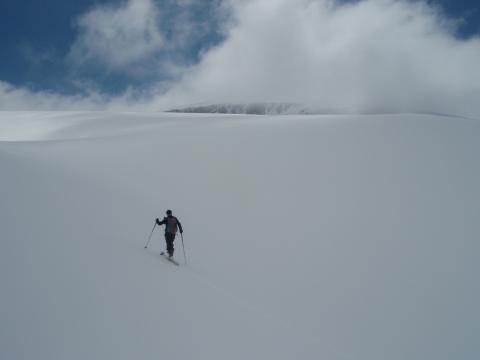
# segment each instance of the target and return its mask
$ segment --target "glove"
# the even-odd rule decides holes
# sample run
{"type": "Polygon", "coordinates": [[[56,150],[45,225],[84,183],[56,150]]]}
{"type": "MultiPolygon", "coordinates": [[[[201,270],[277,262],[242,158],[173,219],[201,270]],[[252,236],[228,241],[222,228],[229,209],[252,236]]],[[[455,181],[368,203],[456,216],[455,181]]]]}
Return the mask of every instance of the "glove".
{"type": "Polygon", "coordinates": [[[158,225],[159,225],[159,221],[160,222],[158,218],[155,219],[157,220],[155,220],[157,224],[158,225]]]}

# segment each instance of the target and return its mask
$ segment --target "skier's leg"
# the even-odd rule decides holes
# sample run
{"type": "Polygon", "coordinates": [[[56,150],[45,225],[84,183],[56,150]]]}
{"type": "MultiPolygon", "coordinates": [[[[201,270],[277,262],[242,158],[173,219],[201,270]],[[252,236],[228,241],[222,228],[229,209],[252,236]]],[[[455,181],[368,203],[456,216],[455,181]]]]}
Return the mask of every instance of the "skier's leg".
{"type": "Polygon", "coordinates": [[[169,233],[165,233],[165,237],[166,245],[166,250],[167,254],[170,254],[170,240],[169,240],[170,238],[169,233]]]}
{"type": "Polygon", "coordinates": [[[166,241],[167,245],[167,251],[170,256],[173,256],[174,250],[173,242],[175,237],[175,235],[174,234],[166,233],[165,236],[166,241]]]}

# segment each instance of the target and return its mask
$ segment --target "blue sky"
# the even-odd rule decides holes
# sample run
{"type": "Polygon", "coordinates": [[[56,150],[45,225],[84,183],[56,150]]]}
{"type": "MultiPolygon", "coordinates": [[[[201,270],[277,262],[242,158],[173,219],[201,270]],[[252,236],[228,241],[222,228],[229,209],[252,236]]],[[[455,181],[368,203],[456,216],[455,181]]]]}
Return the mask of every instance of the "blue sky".
{"type": "MultiPolygon", "coordinates": [[[[72,66],[68,59],[68,55],[75,40],[79,35],[80,30],[77,24],[80,17],[99,6],[123,4],[127,1],[105,0],[77,0],[73,1],[57,0],[17,0],[0,2],[0,44],[2,44],[2,56],[0,60],[0,79],[14,85],[25,86],[34,90],[47,89],[64,93],[74,93],[81,90],[75,84],[74,80],[81,78],[92,82],[102,91],[109,93],[117,93],[123,91],[128,86],[145,86],[163,76],[158,71],[153,79],[150,72],[145,78],[120,72],[108,72],[101,66],[92,62],[80,68],[72,66]]],[[[188,11],[191,17],[196,17],[192,21],[209,23],[208,27],[202,35],[182,51],[181,58],[183,62],[196,62],[200,51],[218,42],[221,38],[216,32],[216,19],[211,13],[216,1],[203,1],[192,4],[186,9],[174,0],[155,0],[163,15],[158,25],[167,36],[172,26],[171,22],[178,18],[182,12],[188,11]]]]}

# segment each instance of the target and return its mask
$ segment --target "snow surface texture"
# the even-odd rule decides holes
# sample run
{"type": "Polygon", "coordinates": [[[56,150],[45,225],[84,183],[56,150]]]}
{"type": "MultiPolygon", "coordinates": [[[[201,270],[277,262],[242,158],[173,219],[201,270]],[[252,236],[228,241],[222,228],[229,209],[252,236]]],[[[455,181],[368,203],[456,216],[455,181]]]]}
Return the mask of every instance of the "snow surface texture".
{"type": "Polygon", "coordinates": [[[264,116],[114,113],[66,113],[4,112],[0,114],[1,203],[0,208],[0,359],[172,359],[355,359],[374,360],[480,359],[479,261],[480,215],[480,122],[472,120],[422,115],[306,116],[264,116]],[[180,239],[176,238],[176,258],[182,266],[174,266],[158,255],[164,247],[162,229],[156,229],[148,250],[143,249],[156,217],[160,217],[171,207],[184,225],[188,265],[184,266],[180,239]]]}

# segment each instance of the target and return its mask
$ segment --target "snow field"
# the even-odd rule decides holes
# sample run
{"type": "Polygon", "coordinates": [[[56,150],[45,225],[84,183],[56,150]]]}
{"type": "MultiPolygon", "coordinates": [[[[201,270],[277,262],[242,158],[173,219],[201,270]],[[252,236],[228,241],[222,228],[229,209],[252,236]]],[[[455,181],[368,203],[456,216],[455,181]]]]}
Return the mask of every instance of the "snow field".
{"type": "MultiPolygon", "coordinates": [[[[325,116],[246,116],[145,113],[4,113],[0,115],[1,219],[0,284],[2,289],[0,339],[0,358],[39,359],[280,359],[305,358],[356,359],[474,359],[480,354],[475,335],[480,331],[478,264],[480,226],[477,219],[480,208],[479,122],[472,120],[425,115],[325,116]],[[184,225],[188,265],[176,268],[158,256],[163,247],[162,230],[157,228],[148,251],[143,249],[156,217],[160,217],[171,207],[184,225]]],[[[180,237],[176,239],[176,259],[183,265],[180,237]]]]}

